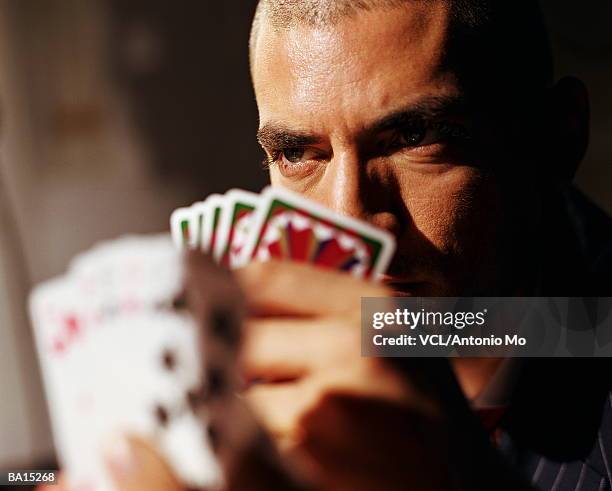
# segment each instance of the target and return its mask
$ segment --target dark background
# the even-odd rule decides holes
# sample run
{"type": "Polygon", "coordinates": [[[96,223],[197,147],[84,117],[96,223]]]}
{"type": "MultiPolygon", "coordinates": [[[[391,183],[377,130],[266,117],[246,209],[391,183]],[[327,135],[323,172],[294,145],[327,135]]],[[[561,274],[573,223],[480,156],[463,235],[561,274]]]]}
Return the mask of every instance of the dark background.
{"type": "Polygon", "coordinates": [[[575,75],[587,85],[591,100],[592,121],[590,146],[585,159],[578,173],[576,181],[580,188],[606,209],[608,213],[612,213],[612,32],[609,25],[612,18],[612,1],[606,0],[565,1],[554,0],[541,0],[541,4],[548,27],[555,57],[556,76],[575,75]]]}

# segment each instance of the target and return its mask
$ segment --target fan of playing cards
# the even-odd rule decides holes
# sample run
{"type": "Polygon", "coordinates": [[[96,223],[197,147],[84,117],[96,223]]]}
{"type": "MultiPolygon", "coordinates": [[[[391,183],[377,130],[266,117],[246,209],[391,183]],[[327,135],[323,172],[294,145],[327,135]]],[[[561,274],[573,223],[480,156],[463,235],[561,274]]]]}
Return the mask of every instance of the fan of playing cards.
{"type": "Polygon", "coordinates": [[[337,214],[300,196],[281,188],[268,187],[260,195],[242,190],[232,190],[223,195],[212,195],[205,201],[196,203],[188,208],[179,208],[172,214],[171,225],[173,240],[178,247],[198,249],[212,254],[213,258],[222,265],[232,269],[243,265],[252,260],[265,261],[273,258],[307,262],[318,266],[345,271],[359,278],[372,279],[385,272],[393,255],[395,244],[393,235],[360,221],[337,214]]]}
{"type": "Polygon", "coordinates": [[[219,380],[239,380],[233,361],[237,344],[228,342],[227,328],[241,325],[240,293],[228,271],[254,260],[265,261],[272,258],[308,262],[320,267],[334,268],[364,279],[373,279],[385,272],[396,246],[391,235],[362,222],[338,215],[283,189],[267,188],[261,195],[236,189],[174,212],[171,218],[172,240],[167,236],[127,237],[101,244],[74,259],[65,275],[37,286],[31,294],[30,308],[59,461],[69,480],[70,491],[105,491],[114,489],[101,458],[103,443],[114,434],[138,434],[153,442],[185,483],[192,487],[212,486],[221,482],[219,464],[208,441],[213,420],[224,429],[225,436],[242,445],[257,433],[256,424],[248,421],[248,412],[230,397],[236,390],[227,387],[213,399],[219,380]],[[198,288],[199,326],[176,300],[184,281],[181,250],[197,249],[212,256],[214,262],[200,255],[205,278],[198,288]]]}
{"type": "Polygon", "coordinates": [[[206,432],[201,419],[194,410],[193,401],[201,383],[201,362],[196,341],[196,329],[192,318],[185,312],[175,308],[173,302],[182,287],[182,264],[179,253],[166,235],[149,237],[128,237],[102,244],[74,259],[67,274],[37,286],[31,294],[30,308],[58,457],[71,491],[104,491],[114,489],[107,475],[101,457],[106,442],[115,434],[138,434],[151,440],[166,457],[182,480],[195,488],[218,481],[217,465],[206,441],[206,432]]]}

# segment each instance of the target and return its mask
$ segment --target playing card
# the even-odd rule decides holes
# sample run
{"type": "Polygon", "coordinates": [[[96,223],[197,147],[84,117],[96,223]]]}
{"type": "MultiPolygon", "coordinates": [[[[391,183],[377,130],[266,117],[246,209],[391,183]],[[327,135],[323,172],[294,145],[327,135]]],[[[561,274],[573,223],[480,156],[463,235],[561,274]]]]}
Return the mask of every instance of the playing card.
{"type": "MultiPolygon", "coordinates": [[[[35,339],[41,363],[43,381],[46,388],[50,388],[57,380],[78,372],[78,368],[72,360],[66,359],[65,354],[78,341],[82,334],[82,321],[83,313],[79,307],[78,297],[71,283],[64,278],[59,278],[48,282],[38,287],[31,297],[32,313],[32,320],[35,327],[35,339]]],[[[71,384],[58,384],[53,390],[47,390],[46,396],[49,406],[56,408],[53,415],[53,434],[59,459],[64,462],[68,456],[72,422],[72,414],[68,401],[74,399],[71,393],[71,384]]]]}
{"type": "Polygon", "coordinates": [[[193,245],[195,238],[191,230],[192,220],[192,211],[191,207],[183,207],[175,210],[171,215],[170,222],[172,238],[175,246],[182,250],[193,247],[193,245]]]}
{"type": "Polygon", "coordinates": [[[281,188],[269,187],[261,194],[260,201],[254,216],[250,235],[239,262],[247,262],[254,259],[264,261],[273,258],[284,258],[348,272],[356,277],[374,279],[386,271],[395,249],[395,241],[392,235],[385,231],[358,220],[338,214],[301,196],[281,188]]]}
{"type": "Polygon", "coordinates": [[[191,217],[190,230],[192,230],[194,235],[193,248],[206,252],[210,252],[209,246],[204,239],[204,228],[205,224],[210,218],[209,207],[206,201],[194,203],[191,207],[192,212],[191,217]]]}
{"type": "Polygon", "coordinates": [[[202,209],[204,202],[202,201],[193,203],[189,208],[190,211],[189,216],[189,223],[188,227],[189,233],[190,238],[188,247],[191,249],[199,249],[201,246],[201,242],[200,238],[201,228],[203,225],[203,215],[197,214],[196,210],[202,211],[202,209]]]}
{"type": "Polygon", "coordinates": [[[31,295],[30,308],[58,454],[62,466],[70,480],[70,490],[113,490],[100,456],[105,440],[116,433],[141,435],[154,443],[186,484],[199,487],[216,483],[219,475],[216,462],[207,444],[207,433],[202,419],[195,414],[192,402],[201,385],[201,359],[197,332],[192,319],[185,311],[175,309],[175,300],[182,283],[182,269],[179,255],[168,236],[130,237],[103,244],[78,257],[72,262],[69,275],[37,287],[31,295]]]}
{"type": "Polygon", "coordinates": [[[221,265],[234,269],[240,265],[241,252],[249,236],[250,228],[253,222],[254,214],[256,208],[259,202],[259,196],[254,193],[238,189],[234,189],[227,192],[224,197],[224,210],[220,218],[218,237],[216,244],[215,256],[221,265]]]}
{"type": "Polygon", "coordinates": [[[207,244],[208,252],[212,254],[214,258],[218,261],[218,257],[216,257],[217,246],[217,242],[219,239],[219,227],[225,207],[225,200],[223,195],[213,194],[206,199],[206,204],[208,208],[208,220],[205,220],[203,232],[203,243],[207,244]]]}

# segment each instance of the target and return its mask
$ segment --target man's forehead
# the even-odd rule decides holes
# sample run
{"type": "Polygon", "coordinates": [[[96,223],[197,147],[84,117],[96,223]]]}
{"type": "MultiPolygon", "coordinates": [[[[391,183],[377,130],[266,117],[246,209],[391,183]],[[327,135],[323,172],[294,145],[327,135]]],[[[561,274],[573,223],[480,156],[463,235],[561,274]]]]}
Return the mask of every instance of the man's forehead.
{"type": "Polygon", "coordinates": [[[284,29],[278,29],[263,20],[253,58],[253,78],[262,120],[284,112],[289,119],[292,107],[296,112],[312,111],[319,115],[326,105],[346,109],[351,105],[364,105],[364,97],[368,99],[364,110],[385,112],[393,104],[406,104],[421,97],[448,94],[450,77],[445,71],[444,57],[449,27],[449,12],[444,2],[410,2],[400,8],[360,12],[356,15],[344,18],[332,26],[295,25],[284,29]]]}

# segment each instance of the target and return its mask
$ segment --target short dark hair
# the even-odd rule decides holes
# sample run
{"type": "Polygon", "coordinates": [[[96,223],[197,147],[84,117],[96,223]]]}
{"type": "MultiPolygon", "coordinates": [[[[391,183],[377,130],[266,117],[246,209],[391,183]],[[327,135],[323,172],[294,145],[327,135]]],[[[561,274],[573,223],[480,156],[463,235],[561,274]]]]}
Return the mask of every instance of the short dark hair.
{"type": "Polygon", "coordinates": [[[257,7],[250,36],[250,58],[252,66],[261,22],[268,22],[274,29],[287,29],[295,25],[332,26],[344,18],[358,15],[360,11],[406,7],[417,2],[426,3],[441,1],[449,6],[451,16],[452,40],[449,55],[451,63],[456,63],[459,69],[471,71],[476,74],[483,72],[477,68],[484,63],[488,70],[500,70],[498,80],[509,77],[501,64],[513,66],[511,85],[520,91],[523,86],[540,87],[549,85],[553,78],[553,68],[552,55],[547,32],[537,0],[514,0],[510,1],[490,0],[260,0],[257,7]]]}

